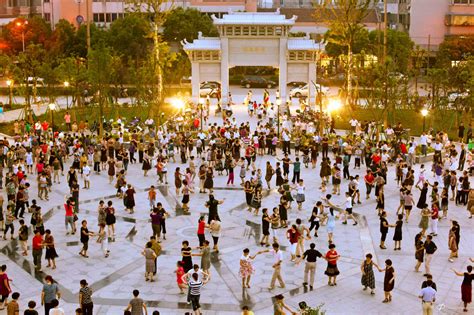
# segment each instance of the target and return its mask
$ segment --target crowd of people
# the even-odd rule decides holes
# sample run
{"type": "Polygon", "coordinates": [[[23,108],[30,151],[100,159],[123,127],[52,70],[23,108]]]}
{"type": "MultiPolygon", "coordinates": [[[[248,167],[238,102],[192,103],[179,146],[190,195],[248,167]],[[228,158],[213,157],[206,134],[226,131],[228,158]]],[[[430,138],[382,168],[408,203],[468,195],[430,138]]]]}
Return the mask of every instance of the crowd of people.
{"type": "MultiPolygon", "coordinates": [[[[4,240],[19,241],[22,256],[28,257],[30,249],[35,270],[47,273],[40,301],[45,314],[65,314],[59,306],[60,290],[52,276],[58,255],[54,235],[64,232],[82,243],[79,255],[87,260],[89,242],[93,237],[99,243],[105,260],[111,254],[109,243],[115,241],[116,212],[124,210],[130,215],[135,215],[137,189],[127,177],[129,171],[143,171],[143,177],[153,177],[157,180],[147,191],[150,225],[150,237],[142,252],[145,260],[145,281],[154,282],[162,249],[166,242],[166,222],[175,218],[164,207],[157,187],[171,185],[175,196],[180,198],[179,206],[185,214],[200,213],[203,207],[208,208],[208,216],[199,216],[196,228],[197,240],[182,240],[181,259],[176,264],[176,282],[179,293],[186,294],[195,315],[201,312],[200,297],[206,284],[211,280],[211,252],[219,253],[219,239],[223,234],[223,223],[217,207],[227,201],[216,199],[214,191],[216,177],[226,177],[227,186],[241,188],[249,212],[261,218],[260,250],[251,255],[249,248],[242,248],[239,273],[243,290],[251,289],[251,279],[255,272],[253,264],[258,255],[271,255],[273,273],[267,289],[274,290],[277,282],[281,288],[285,288],[286,251],[281,248],[287,245],[290,262],[296,266],[304,262],[302,285],[310,290],[314,289],[317,258],[325,260],[328,286],[337,286],[338,264],[341,254],[337,249],[336,240],[343,242],[343,236],[336,237],[336,223],[358,225],[361,217],[354,210],[362,204],[375,200],[375,211],[364,215],[380,218],[380,249],[387,251],[387,236],[393,227],[394,251],[401,250],[404,227],[410,220],[419,220],[419,232],[413,241],[414,271],[418,272],[423,263],[426,279],[420,293],[424,314],[431,314],[437,294],[430,267],[438,246],[448,246],[450,253],[449,262],[457,260],[461,241],[461,225],[452,219],[449,208],[455,205],[467,209],[466,220],[471,219],[474,212],[474,190],[470,180],[474,173],[474,151],[464,143],[472,137],[472,126],[465,135],[460,129],[459,138],[451,139],[443,132],[422,134],[418,137],[406,137],[402,124],[384,129],[382,136],[375,132],[378,123],[350,120],[351,130],[344,135],[336,133],[330,117],[310,110],[307,106],[301,109],[302,115],[291,116],[287,110],[281,112],[267,99],[258,105],[250,92],[246,99],[250,116],[256,115],[257,123],[253,128],[249,121],[240,123],[228,108],[222,111],[222,121],[209,124],[210,106],[190,108],[195,120],[204,109],[206,122],[191,123],[189,127],[173,124],[157,127],[149,119],[145,129],[120,130],[102,137],[88,132],[88,124],[73,128],[69,112],[63,117],[67,130],[52,132],[47,123],[32,127],[24,121],[15,122],[15,134],[12,139],[5,138],[0,144],[0,187],[6,194],[0,194],[0,221],[4,240]],[[120,201],[102,200],[98,202],[97,215],[98,227],[89,229],[87,220],[80,218],[80,192],[94,187],[94,177],[106,175],[120,201]],[[65,228],[48,224],[44,217],[52,188],[62,182],[68,185],[68,194],[64,203],[65,228]],[[310,204],[305,196],[315,196],[315,191],[308,191],[306,174],[318,174],[319,194],[323,197],[310,204]],[[439,220],[451,220],[447,245],[437,242],[439,220]],[[399,193],[400,206],[396,210],[386,206],[385,191],[396,188],[399,193]],[[197,209],[190,206],[191,199],[198,193],[209,195],[208,201],[197,209]],[[425,156],[433,150],[433,162],[425,162],[417,168],[417,156],[425,156]],[[271,205],[263,201],[266,194],[279,194],[279,201],[271,205]],[[327,244],[322,244],[320,240],[323,227],[327,235],[327,244]],[[393,171],[397,182],[391,184],[386,177],[393,171]],[[389,223],[389,213],[398,217],[395,222],[389,223]],[[264,169],[257,167],[266,159],[264,169]],[[43,257],[47,261],[46,270],[42,264],[43,257]],[[192,259],[199,256],[200,264],[192,259]]],[[[375,253],[364,253],[361,258],[361,286],[375,295],[375,269],[384,273],[384,303],[392,303],[392,293],[396,283],[396,264],[389,258],[381,265],[374,260],[375,253]]],[[[12,292],[5,264],[0,271],[1,308],[6,308],[9,315],[19,314],[20,292],[12,292]]],[[[78,314],[93,314],[93,293],[86,279],[80,282],[78,314]]],[[[462,298],[465,312],[471,300],[472,266],[467,266],[465,271],[453,271],[455,275],[464,277],[462,285],[462,298]]],[[[133,290],[133,297],[125,311],[134,314],[147,313],[146,303],[139,297],[139,290],[133,290]]],[[[297,311],[288,306],[278,294],[274,300],[275,314],[305,312],[306,306],[297,311]]],[[[30,301],[24,314],[35,314],[36,301],[30,301]]],[[[252,314],[247,305],[242,314],[252,314]]]]}

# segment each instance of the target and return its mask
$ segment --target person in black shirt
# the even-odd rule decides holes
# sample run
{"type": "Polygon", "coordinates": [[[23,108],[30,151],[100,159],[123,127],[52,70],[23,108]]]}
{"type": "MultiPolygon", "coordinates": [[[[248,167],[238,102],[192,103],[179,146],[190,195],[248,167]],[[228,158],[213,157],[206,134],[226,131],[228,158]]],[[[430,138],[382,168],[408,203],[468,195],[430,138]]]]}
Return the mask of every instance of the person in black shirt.
{"type": "Polygon", "coordinates": [[[208,218],[208,224],[210,224],[210,221],[214,218],[220,221],[220,219],[218,213],[218,205],[223,203],[225,201],[221,200],[218,200],[213,197],[215,196],[211,194],[209,195],[209,199],[206,203],[205,206],[209,209],[208,218]]]}
{"type": "Polygon", "coordinates": [[[87,222],[88,221],[84,220],[81,222],[80,237],[80,241],[83,245],[83,247],[79,253],[79,255],[84,256],[82,257],[88,258],[87,253],[88,247],[89,237],[94,235],[94,233],[89,231],[87,227],[87,222]]]}
{"type": "Polygon", "coordinates": [[[380,231],[381,235],[380,248],[382,249],[386,249],[385,245],[384,244],[386,239],[386,235],[388,234],[389,227],[393,227],[396,225],[390,225],[386,219],[387,213],[384,211],[383,210],[380,216],[380,231]]]}
{"type": "Polygon", "coordinates": [[[270,233],[269,231],[271,220],[268,214],[268,210],[267,208],[263,208],[262,211],[263,212],[262,219],[262,233],[263,235],[259,245],[263,246],[265,245],[265,246],[269,247],[270,245],[269,241],[268,241],[270,233]]]}
{"type": "Polygon", "coordinates": [[[424,276],[428,279],[424,281],[423,282],[421,286],[422,289],[428,286],[429,282],[431,287],[436,291],[437,291],[437,287],[435,281],[434,283],[433,278],[431,274],[425,274],[424,276]]]}
{"type": "Polygon", "coordinates": [[[430,263],[434,253],[436,252],[437,248],[436,244],[432,241],[432,235],[428,235],[426,240],[424,244],[425,252],[425,270],[426,274],[431,274],[430,271],[430,263]]]}
{"type": "Polygon", "coordinates": [[[315,272],[316,268],[316,261],[318,257],[320,258],[324,256],[321,253],[315,249],[315,243],[311,243],[310,245],[310,249],[306,250],[303,254],[303,259],[306,259],[304,274],[304,280],[303,285],[306,286],[308,285],[308,274],[310,274],[310,290],[313,290],[315,272]]]}

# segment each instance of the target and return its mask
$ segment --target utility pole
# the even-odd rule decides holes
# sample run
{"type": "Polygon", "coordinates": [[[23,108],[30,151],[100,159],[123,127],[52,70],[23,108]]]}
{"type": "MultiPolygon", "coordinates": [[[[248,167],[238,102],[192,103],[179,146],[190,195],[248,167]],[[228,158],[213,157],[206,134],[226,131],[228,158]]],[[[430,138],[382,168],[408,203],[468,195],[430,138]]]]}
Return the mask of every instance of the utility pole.
{"type": "Polygon", "coordinates": [[[384,0],[384,37],[383,56],[382,60],[383,62],[383,66],[385,70],[384,99],[384,125],[387,129],[388,125],[388,118],[389,114],[388,101],[388,80],[387,57],[388,27],[388,12],[387,0],[384,0]]]}
{"type": "Polygon", "coordinates": [[[90,23],[90,8],[89,6],[90,0],[86,0],[85,2],[86,4],[86,37],[87,47],[87,51],[89,54],[91,47],[91,42],[90,23]]]}
{"type": "Polygon", "coordinates": [[[384,43],[383,58],[383,62],[386,63],[387,53],[387,40],[388,22],[388,9],[387,0],[384,0],[384,43]]]}

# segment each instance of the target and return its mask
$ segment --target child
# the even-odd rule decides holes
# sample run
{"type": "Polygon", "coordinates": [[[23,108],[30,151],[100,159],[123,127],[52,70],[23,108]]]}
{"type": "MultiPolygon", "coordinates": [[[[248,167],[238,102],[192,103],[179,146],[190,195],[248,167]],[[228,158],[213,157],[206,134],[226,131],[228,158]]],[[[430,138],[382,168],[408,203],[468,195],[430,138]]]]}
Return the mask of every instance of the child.
{"type": "Polygon", "coordinates": [[[36,302],[34,301],[29,301],[28,304],[28,309],[24,311],[24,315],[38,315],[38,313],[35,309],[36,305],[36,302]]]}
{"type": "Polygon", "coordinates": [[[7,306],[7,315],[18,315],[19,313],[19,307],[18,300],[20,296],[20,293],[16,292],[15,291],[12,295],[12,301],[9,302],[7,306]]]}
{"type": "Polygon", "coordinates": [[[154,185],[150,186],[150,190],[148,192],[148,197],[150,208],[152,211],[155,206],[156,202],[156,193],[154,185]]]}

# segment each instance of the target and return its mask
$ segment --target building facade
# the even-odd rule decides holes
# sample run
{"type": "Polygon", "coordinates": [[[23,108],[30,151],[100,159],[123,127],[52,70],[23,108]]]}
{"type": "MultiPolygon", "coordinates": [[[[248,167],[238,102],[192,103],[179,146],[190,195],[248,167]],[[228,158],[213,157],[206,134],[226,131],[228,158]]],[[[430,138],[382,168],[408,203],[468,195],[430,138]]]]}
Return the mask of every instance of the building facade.
{"type": "Polygon", "coordinates": [[[411,0],[409,6],[410,18],[410,22],[409,32],[410,36],[415,43],[421,47],[432,50],[437,50],[438,46],[442,43],[446,36],[451,36],[474,35],[474,0],[411,0]]]}

